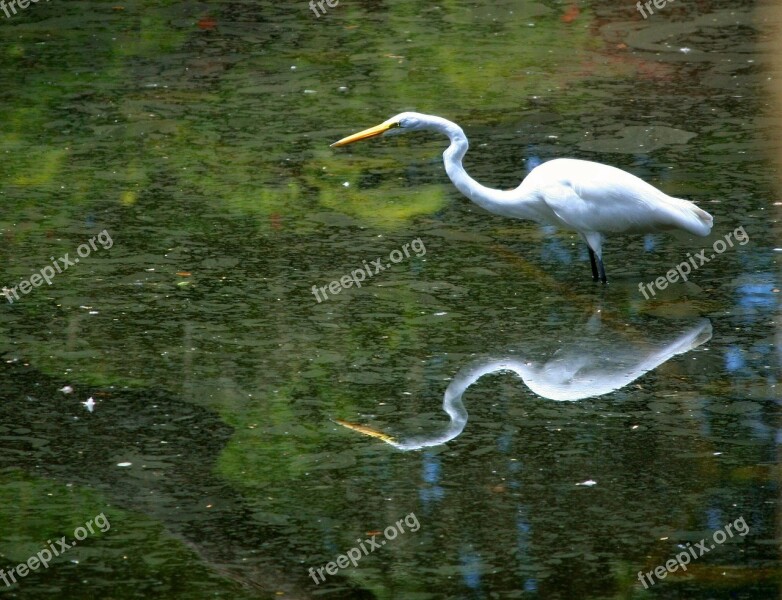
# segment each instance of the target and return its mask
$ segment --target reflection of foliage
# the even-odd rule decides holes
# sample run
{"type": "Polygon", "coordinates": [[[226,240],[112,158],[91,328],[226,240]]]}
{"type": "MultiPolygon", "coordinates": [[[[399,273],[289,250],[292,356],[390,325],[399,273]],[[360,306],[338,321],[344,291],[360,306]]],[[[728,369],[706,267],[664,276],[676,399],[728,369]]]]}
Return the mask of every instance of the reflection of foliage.
{"type": "MultiPolygon", "coordinates": [[[[394,353],[400,374],[407,372],[406,357],[424,342],[425,331],[421,328],[406,329],[403,325],[419,316],[420,294],[403,289],[390,295],[385,301],[394,306],[395,319],[386,321],[362,323],[358,306],[343,314],[343,319],[356,321],[355,327],[336,330],[318,328],[313,333],[317,339],[327,335],[332,338],[328,347],[340,347],[345,350],[338,356],[332,351],[324,350],[272,358],[260,353],[253,362],[266,365],[269,372],[280,373],[287,367],[290,373],[280,386],[269,382],[257,393],[240,393],[229,388],[221,390],[221,397],[212,407],[221,414],[224,421],[235,428],[234,436],[221,455],[219,471],[238,487],[254,494],[273,486],[290,486],[292,482],[307,480],[312,474],[348,466],[351,454],[343,449],[323,448],[323,431],[336,429],[329,419],[351,413],[360,400],[338,377],[346,364],[361,365],[370,370],[390,369],[393,365],[381,357],[394,353]]],[[[311,507],[319,515],[321,508],[308,506],[303,497],[301,512],[306,515],[311,507]]],[[[246,385],[258,385],[254,379],[246,385]]]]}
{"type": "MultiPolygon", "coordinates": [[[[0,140],[0,146],[15,158],[0,165],[0,179],[36,193],[59,190],[54,210],[68,212],[75,205],[99,202],[133,205],[142,190],[164,179],[226,211],[254,215],[263,229],[276,214],[299,215],[313,206],[301,200],[302,187],[317,187],[316,201],[329,210],[346,213],[377,226],[397,228],[416,216],[436,212],[445,204],[444,190],[439,187],[406,189],[390,181],[368,191],[354,184],[357,174],[373,168],[381,175],[400,168],[396,159],[374,166],[369,158],[352,162],[323,150],[311,156],[305,146],[325,147],[323,138],[306,132],[318,131],[328,121],[335,136],[410,107],[452,114],[472,105],[486,107],[486,116],[517,107],[503,105],[503,98],[523,99],[550,82],[551,73],[572,56],[573,47],[588,44],[586,28],[571,28],[568,46],[558,43],[563,28],[556,15],[544,9],[522,9],[511,1],[465,14],[459,4],[424,9],[427,19],[420,20],[421,6],[411,2],[396,3],[380,11],[357,4],[343,6],[331,32],[345,42],[345,51],[336,52],[330,36],[310,37],[308,45],[259,58],[229,59],[231,41],[211,39],[208,32],[172,28],[172,3],[131,2],[78,15],[79,27],[63,28],[61,19],[76,18],[76,9],[51,4],[20,15],[0,33],[9,42],[0,73],[8,81],[25,73],[25,85],[5,87],[1,94],[8,125],[0,140]],[[178,65],[177,53],[206,44],[209,54],[178,65]],[[371,89],[351,83],[364,65],[372,65],[371,89]],[[315,176],[320,165],[339,179],[315,176]],[[177,69],[179,80],[171,78],[170,60],[177,69]],[[24,25],[24,35],[17,37],[15,25],[24,25]],[[433,24],[437,27],[438,43],[432,43],[433,24]],[[367,102],[377,104],[369,119],[367,102]],[[345,83],[347,92],[337,92],[338,83],[345,83]]],[[[289,19],[285,29],[311,27],[310,20],[289,19]]],[[[308,230],[302,219],[292,218],[292,224],[308,230]]]]}
{"type": "MultiPolygon", "coordinates": [[[[143,515],[129,513],[107,503],[100,495],[89,489],[30,477],[16,472],[5,472],[0,479],[0,505],[11,510],[0,510],[0,526],[4,534],[0,542],[0,556],[11,561],[14,566],[27,560],[52,544],[57,551],[61,550],[58,540],[64,535],[68,544],[74,542],[74,530],[92,519],[94,532],[59,556],[54,556],[47,569],[39,565],[37,571],[30,571],[18,586],[23,590],[36,585],[46,588],[55,580],[60,597],[78,597],[67,594],[68,588],[80,589],[79,594],[84,597],[84,575],[78,563],[100,562],[117,580],[134,581],[135,594],[145,591],[157,597],[217,597],[229,587],[231,598],[246,598],[240,586],[216,578],[205,572],[197,557],[177,540],[168,537],[161,526],[143,515]],[[102,513],[110,526],[103,533],[93,519],[102,513]],[[172,588],[177,594],[167,595],[172,588]]],[[[5,563],[6,577],[10,566],[5,563]]]]}
{"type": "Polygon", "coordinates": [[[351,159],[343,156],[338,158],[324,157],[312,161],[305,169],[304,173],[308,183],[321,189],[320,200],[323,205],[333,210],[344,212],[357,216],[361,220],[380,227],[406,223],[416,216],[435,213],[445,205],[446,199],[444,185],[418,185],[409,189],[402,188],[398,184],[384,183],[376,187],[366,187],[355,181],[358,172],[364,176],[382,180],[384,173],[395,168],[394,163],[387,159],[351,159]]]}
{"type": "MultiPolygon", "coordinates": [[[[0,482],[0,500],[3,506],[15,507],[13,516],[0,510],[0,526],[5,533],[2,542],[2,554],[16,561],[22,561],[44,546],[45,539],[58,539],[63,535],[72,539],[74,528],[84,525],[86,521],[107,510],[105,503],[97,493],[57,483],[31,479],[19,473],[6,473],[0,482]],[[45,511],[41,509],[40,502],[41,497],[48,497],[45,511]]],[[[125,518],[123,511],[112,509],[107,516],[112,527],[116,518],[118,525],[125,518]]],[[[96,532],[89,537],[102,538],[109,534],[100,532],[97,526],[93,526],[96,532]]]]}

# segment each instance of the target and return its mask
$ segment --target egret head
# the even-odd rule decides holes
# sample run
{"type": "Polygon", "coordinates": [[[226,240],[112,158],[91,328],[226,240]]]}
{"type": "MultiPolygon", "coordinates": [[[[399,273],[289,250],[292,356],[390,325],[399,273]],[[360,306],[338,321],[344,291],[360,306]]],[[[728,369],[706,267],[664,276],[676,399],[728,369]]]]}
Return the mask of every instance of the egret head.
{"type": "Polygon", "coordinates": [[[387,136],[425,129],[429,124],[428,116],[420,113],[412,112],[402,112],[378,125],[341,139],[330,146],[335,147],[341,147],[359,141],[382,135],[387,136]]]}

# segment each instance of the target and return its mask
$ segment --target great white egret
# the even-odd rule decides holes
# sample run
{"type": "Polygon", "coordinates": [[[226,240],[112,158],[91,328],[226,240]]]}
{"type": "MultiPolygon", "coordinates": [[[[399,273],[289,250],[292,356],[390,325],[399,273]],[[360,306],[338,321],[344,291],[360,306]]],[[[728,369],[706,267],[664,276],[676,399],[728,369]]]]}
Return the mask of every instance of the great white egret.
{"type": "Polygon", "coordinates": [[[460,435],[469,419],[462,398],[468,388],[485,375],[500,372],[513,372],[521,378],[531,391],[542,397],[557,401],[574,401],[601,396],[623,388],[673,357],[691,351],[712,338],[712,327],[709,319],[701,318],[682,331],[666,335],[658,335],[655,341],[646,340],[630,342],[608,332],[608,336],[597,335],[592,318],[586,327],[573,329],[571,340],[559,344],[546,361],[537,362],[516,357],[488,358],[478,359],[459,370],[444,392],[443,409],[451,420],[436,431],[427,434],[400,439],[370,427],[339,419],[333,421],[339,425],[380,440],[400,450],[409,451],[444,444],[460,435]]]}
{"type": "Polygon", "coordinates": [[[337,147],[381,135],[391,135],[428,129],[446,135],[451,142],[443,155],[446,172],[459,191],[487,211],[503,216],[531,220],[578,232],[587,243],[594,281],[607,282],[602,257],[602,244],[605,233],[647,233],[678,229],[700,236],[709,236],[713,222],[712,216],[689,201],[669,196],[637,177],[620,169],[599,163],[575,159],[556,159],[543,163],[531,171],[518,187],[512,190],[496,190],[481,185],[468,175],[461,164],[468,149],[468,141],[462,129],[454,123],[442,117],[413,112],[403,112],[376,126],[344,138],[331,145],[337,147]]]}

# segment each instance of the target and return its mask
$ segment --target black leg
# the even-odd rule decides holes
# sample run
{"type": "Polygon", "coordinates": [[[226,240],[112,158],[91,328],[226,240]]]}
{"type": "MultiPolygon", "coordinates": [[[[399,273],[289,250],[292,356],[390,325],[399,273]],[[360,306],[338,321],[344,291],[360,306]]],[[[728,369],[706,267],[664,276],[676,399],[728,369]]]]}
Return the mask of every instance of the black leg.
{"type": "Polygon", "coordinates": [[[598,258],[598,265],[599,269],[600,279],[603,284],[607,284],[607,280],[603,263],[602,258],[598,258]]]}
{"type": "Polygon", "coordinates": [[[591,264],[593,280],[598,282],[598,271],[597,267],[595,254],[591,247],[588,246],[589,255],[591,264]]]}

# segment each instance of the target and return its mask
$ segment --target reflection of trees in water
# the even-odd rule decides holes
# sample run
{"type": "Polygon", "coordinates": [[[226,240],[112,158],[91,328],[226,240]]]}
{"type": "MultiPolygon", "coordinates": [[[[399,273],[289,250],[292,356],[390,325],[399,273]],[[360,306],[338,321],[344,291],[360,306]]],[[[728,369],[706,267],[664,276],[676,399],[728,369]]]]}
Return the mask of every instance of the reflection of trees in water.
{"type": "MultiPolygon", "coordinates": [[[[21,469],[27,474],[94,489],[119,508],[139,512],[161,523],[169,534],[175,536],[195,552],[207,567],[247,588],[272,595],[283,591],[286,598],[328,597],[341,598],[370,598],[374,595],[347,586],[345,580],[337,576],[316,589],[301,563],[301,553],[321,540],[321,531],[298,530],[295,536],[282,527],[262,523],[246,500],[224,481],[213,474],[215,461],[233,431],[212,413],[188,402],[160,393],[145,391],[94,390],[89,392],[99,401],[94,413],[88,413],[75,398],[86,390],[78,385],[65,410],[66,396],[57,390],[63,385],[27,367],[3,362],[0,371],[6,398],[0,405],[0,421],[23,433],[4,439],[2,468],[21,469]],[[125,460],[133,466],[118,469],[117,462],[125,460]]],[[[119,531],[115,525],[110,533],[133,540],[134,531],[119,531]]],[[[106,556],[120,560],[121,552],[115,557],[106,549],[106,556]]],[[[22,588],[33,582],[24,580],[22,588]]]]}

